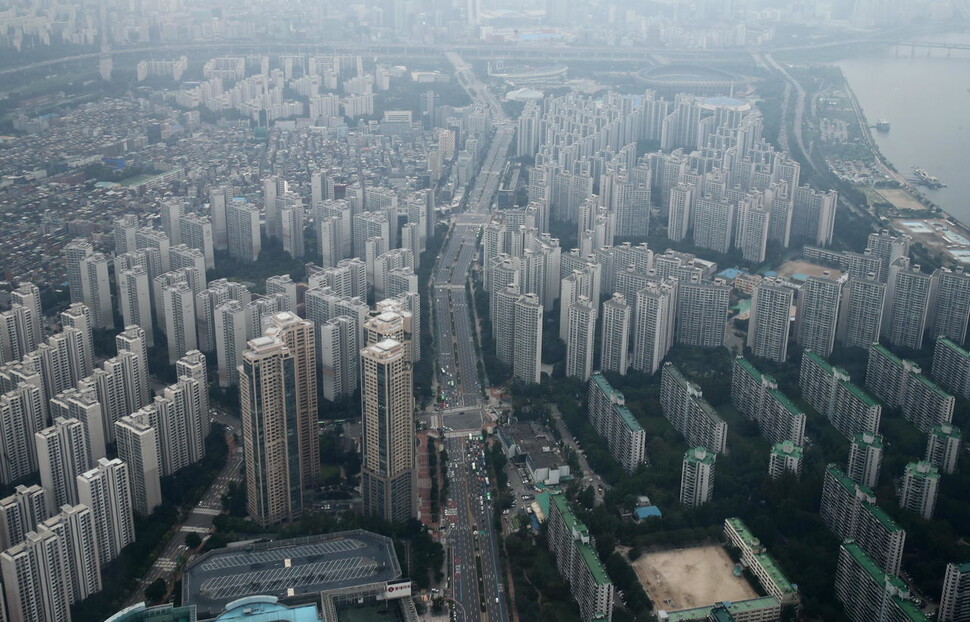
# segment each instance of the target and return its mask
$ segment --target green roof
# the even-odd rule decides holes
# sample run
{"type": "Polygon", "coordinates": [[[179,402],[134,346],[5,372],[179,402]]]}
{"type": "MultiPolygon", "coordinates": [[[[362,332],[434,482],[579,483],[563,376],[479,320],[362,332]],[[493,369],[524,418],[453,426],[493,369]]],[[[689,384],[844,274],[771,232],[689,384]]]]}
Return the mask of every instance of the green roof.
{"type": "Polygon", "coordinates": [[[938,479],[939,477],[939,473],[938,468],[925,461],[907,463],[905,470],[905,474],[912,475],[916,477],[938,479]]]}
{"type": "Polygon", "coordinates": [[[783,593],[793,593],[797,591],[771,556],[766,553],[755,554],[754,557],[756,559],[777,589],[783,593]]]}
{"type": "Polygon", "coordinates": [[[772,389],[767,392],[771,396],[791,414],[795,416],[801,415],[804,413],[783,393],[777,389],[772,389]]]}
{"type": "Polygon", "coordinates": [[[867,487],[857,483],[850,479],[841,468],[834,464],[829,464],[826,469],[826,472],[831,474],[837,482],[844,488],[854,494],[857,489],[871,497],[875,496],[872,490],[867,487]]]}
{"type": "Polygon", "coordinates": [[[895,576],[886,573],[862,550],[860,546],[850,539],[845,541],[842,546],[853,559],[870,577],[877,586],[883,586],[886,581],[892,586],[900,590],[907,590],[906,586],[902,580],[895,576]]]}
{"type": "Polygon", "coordinates": [[[970,562],[964,562],[962,563],[955,563],[953,564],[960,573],[966,573],[970,572],[970,562]]]}
{"type": "Polygon", "coordinates": [[[673,612],[668,612],[667,619],[670,622],[692,622],[707,621],[713,606],[704,606],[695,608],[682,610],[673,612]]]}
{"type": "Polygon", "coordinates": [[[739,534],[741,538],[748,547],[760,546],[760,540],[753,536],[753,535],[742,520],[737,517],[733,517],[725,519],[725,523],[730,524],[735,531],[739,534]]]}
{"type": "Polygon", "coordinates": [[[684,461],[705,464],[713,464],[716,459],[716,454],[715,452],[704,447],[696,447],[688,450],[685,454],[684,461]],[[703,452],[702,456],[697,454],[703,452]]]}
{"type": "Polygon", "coordinates": [[[901,367],[902,367],[903,363],[902,359],[901,359],[890,351],[884,346],[875,342],[870,348],[870,351],[875,351],[887,358],[892,362],[901,367]]]}
{"type": "Polygon", "coordinates": [[[962,348],[958,345],[949,339],[945,337],[940,337],[936,343],[941,344],[951,350],[952,350],[960,356],[964,358],[970,358],[970,352],[962,348]]]}
{"type": "Polygon", "coordinates": [[[893,532],[904,531],[890,516],[877,505],[868,503],[862,504],[862,509],[868,513],[887,530],[893,532]]]}
{"type": "Polygon", "coordinates": [[[866,433],[860,433],[853,436],[853,443],[878,448],[883,448],[883,438],[881,434],[869,434],[872,438],[871,442],[865,439],[866,433]]]}
{"type": "Polygon", "coordinates": [[[833,366],[826,361],[819,355],[812,351],[805,351],[804,355],[830,375],[834,374],[833,373],[833,366]]]}
{"type": "Polygon", "coordinates": [[[770,596],[731,602],[728,606],[728,610],[733,613],[748,612],[777,607],[780,607],[780,603],[777,598],[770,596]]]}
{"type": "Polygon", "coordinates": [[[951,395],[942,389],[928,378],[922,374],[911,374],[916,377],[920,383],[924,385],[928,390],[934,393],[939,397],[943,399],[954,399],[951,395]]]}
{"type": "Polygon", "coordinates": [[[762,375],[760,371],[755,368],[748,360],[739,356],[735,358],[735,365],[739,367],[752,377],[759,381],[762,379],[762,375]]]}
{"type": "Polygon", "coordinates": [[[927,621],[930,619],[919,610],[913,602],[908,600],[903,599],[897,596],[893,596],[892,601],[900,612],[906,617],[906,619],[915,622],[927,621]]]}
{"type": "Polygon", "coordinates": [[[940,424],[933,427],[931,433],[937,436],[943,436],[949,438],[954,438],[958,439],[962,438],[962,433],[960,428],[955,425],[947,423],[948,424],[940,424]]]}
{"type": "Polygon", "coordinates": [[[601,391],[608,396],[615,398],[622,403],[624,400],[624,396],[612,386],[606,378],[599,372],[595,372],[591,375],[590,379],[597,387],[601,391]]]}
{"type": "MultiPolygon", "coordinates": [[[[574,540],[573,545],[580,554],[596,585],[602,585],[611,583],[600,559],[590,544],[579,540],[574,540]]],[[[573,530],[588,536],[588,529],[573,513],[562,493],[556,492],[549,495],[550,501],[555,504],[567,525],[573,530]]]]}
{"type": "Polygon", "coordinates": [[[865,391],[853,383],[845,381],[840,381],[840,384],[852,395],[863,403],[867,407],[872,407],[879,406],[879,402],[865,391]]]}
{"type": "Polygon", "coordinates": [[[636,419],[630,410],[626,406],[614,405],[613,411],[619,415],[621,420],[628,429],[635,432],[639,432],[643,429],[640,423],[636,419]]]}
{"type": "Polygon", "coordinates": [[[791,440],[776,444],[772,447],[771,454],[779,455],[789,457],[795,457],[799,458],[803,457],[804,450],[801,446],[794,444],[791,440]]]}

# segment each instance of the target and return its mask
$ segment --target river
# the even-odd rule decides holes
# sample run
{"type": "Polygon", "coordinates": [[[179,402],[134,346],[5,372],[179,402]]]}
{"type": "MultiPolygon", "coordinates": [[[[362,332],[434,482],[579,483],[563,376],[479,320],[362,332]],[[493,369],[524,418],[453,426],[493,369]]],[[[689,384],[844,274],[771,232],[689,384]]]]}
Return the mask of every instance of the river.
{"type": "MultiPolygon", "coordinates": [[[[856,95],[870,125],[883,118],[891,122],[891,129],[888,133],[872,132],[883,155],[905,176],[912,177],[912,166],[923,168],[949,186],[938,190],[922,189],[925,195],[965,225],[970,226],[970,51],[954,51],[948,58],[945,50],[933,50],[930,56],[918,49],[913,57],[908,49],[889,49],[843,60],[838,63],[856,95]]],[[[970,44],[970,33],[953,33],[919,40],[970,44]]]]}

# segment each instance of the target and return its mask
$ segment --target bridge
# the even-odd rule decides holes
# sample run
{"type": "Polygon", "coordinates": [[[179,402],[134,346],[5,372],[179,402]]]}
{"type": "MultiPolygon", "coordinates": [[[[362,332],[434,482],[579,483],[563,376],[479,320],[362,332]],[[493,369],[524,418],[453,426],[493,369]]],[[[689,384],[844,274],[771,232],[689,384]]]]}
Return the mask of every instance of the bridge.
{"type": "Polygon", "coordinates": [[[954,50],[970,50],[970,44],[962,43],[928,42],[924,42],[909,41],[892,44],[895,49],[895,53],[898,57],[902,49],[909,48],[910,52],[910,56],[915,56],[917,50],[926,50],[926,55],[929,57],[934,49],[939,49],[946,50],[948,58],[954,50]]]}

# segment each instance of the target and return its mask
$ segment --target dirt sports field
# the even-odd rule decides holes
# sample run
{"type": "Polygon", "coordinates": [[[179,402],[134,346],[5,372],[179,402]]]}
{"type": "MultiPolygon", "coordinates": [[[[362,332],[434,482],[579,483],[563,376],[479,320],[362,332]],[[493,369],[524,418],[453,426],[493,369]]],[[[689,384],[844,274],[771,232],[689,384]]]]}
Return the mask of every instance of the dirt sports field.
{"type": "Polygon", "coordinates": [[[823,276],[825,272],[829,272],[829,278],[838,279],[841,275],[841,271],[837,268],[822,266],[804,261],[790,261],[783,264],[777,271],[780,277],[789,277],[794,274],[802,274],[810,276],[823,276]]]}
{"type": "Polygon", "coordinates": [[[700,547],[645,554],[632,563],[643,587],[657,609],[672,611],[708,605],[723,601],[739,601],[759,596],[746,581],[733,575],[733,563],[721,546],[709,545],[700,547]]]}

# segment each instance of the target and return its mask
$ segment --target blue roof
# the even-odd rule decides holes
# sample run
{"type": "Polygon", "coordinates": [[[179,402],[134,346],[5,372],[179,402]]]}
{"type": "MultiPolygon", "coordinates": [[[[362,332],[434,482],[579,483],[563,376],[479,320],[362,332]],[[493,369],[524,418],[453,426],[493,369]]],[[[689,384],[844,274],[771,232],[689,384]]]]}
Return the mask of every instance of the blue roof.
{"type": "Polygon", "coordinates": [[[226,611],[216,618],[216,622],[223,622],[239,620],[245,622],[321,622],[314,604],[289,607],[279,604],[276,597],[270,596],[254,596],[239,599],[226,605],[226,611]]]}
{"type": "Polygon", "coordinates": [[[742,270],[737,268],[728,268],[721,271],[717,276],[730,280],[735,278],[739,275],[746,272],[742,270]]]}
{"type": "Polygon", "coordinates": [[[763,276],[768,277],[772,277],[777,276],[777,272],[772,270],[768,270],[768,271],[763,272],[763,276]]]}
{"type": "Polygon", "coordinates": [[[662,517],[662,511],[656,506],[650,505],[652,506],[645,506],[637,507],[634,511],[634,515],[636,519],[641,520],[650,517],[662,517]]]}

